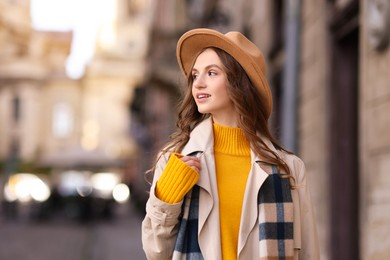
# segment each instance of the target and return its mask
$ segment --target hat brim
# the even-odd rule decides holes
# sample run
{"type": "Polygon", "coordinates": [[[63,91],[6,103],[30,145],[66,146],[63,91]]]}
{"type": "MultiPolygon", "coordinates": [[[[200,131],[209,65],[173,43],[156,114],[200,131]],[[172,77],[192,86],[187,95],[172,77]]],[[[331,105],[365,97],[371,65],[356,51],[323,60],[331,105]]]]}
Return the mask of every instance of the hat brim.
{"type": "Polygon", "coordinates": [[[262,69],[265,71],[265,64],[264,68],[260,68],[256,62],[250,55],[242,49],[237,47],[237,43],[234,42],[225,35],[214,30],[204,28],[200,29],[194,29],[184,34],[178,41],[176,52],[177,60],[180,68],[186,77],[187,79],[189,77],[196,58],[204,49],[211,47],[215,47],[223,50],[229,54],[244,68],[252,83],[259,91],[263,101],[266,102],[267,118],[270,116],[272,109],[272,94],[265,76],[262,69]]]}

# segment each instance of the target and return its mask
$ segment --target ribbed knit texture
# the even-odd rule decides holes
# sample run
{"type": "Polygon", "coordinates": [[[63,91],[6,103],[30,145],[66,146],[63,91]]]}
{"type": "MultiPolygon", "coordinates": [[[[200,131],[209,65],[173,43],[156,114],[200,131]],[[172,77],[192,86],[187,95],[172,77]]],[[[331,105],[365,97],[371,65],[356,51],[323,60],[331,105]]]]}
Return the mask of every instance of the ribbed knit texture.
{"type": "Polygon", "coordinates": [[[214,138],[215,142],[214,147],[216,167],[216,171],[220,208],[220,222],[223,260],[237,259],[238,238],[242,206],[247,180],[251,165],[250,150],[249,144],[244,135],[243,131],[239,128],[226,127],[214,124],[214,138]]]}
{"type": "Polygon", "coordinates": [[[183,156],[176,154],[172,154],[156,185],[156,190],[155,190],[157,198],[163,201],[171,204],[180,202],[192,187],[195,185],[199,178],[199,174],[192,168],[179,159],[183,156]]]}

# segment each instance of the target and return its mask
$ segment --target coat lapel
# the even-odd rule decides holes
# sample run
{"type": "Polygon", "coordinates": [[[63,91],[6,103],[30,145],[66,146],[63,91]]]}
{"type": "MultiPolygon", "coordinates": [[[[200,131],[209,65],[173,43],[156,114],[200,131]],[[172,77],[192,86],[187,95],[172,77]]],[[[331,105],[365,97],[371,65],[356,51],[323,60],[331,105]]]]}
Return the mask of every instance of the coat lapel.
{"type": "Polygon", "coordinates": [[[246,186],[246,190],[244,196],[241,218],[240,229],[238,244],[238,253],[240,253],[243,248],[247,243],[246,242],[252,230],[256,228],[258,215],[258,206],[257,195],[262,185],[267,178],[269,174],[263,170],[260,166],[260,160],[251,151],[252,161],[252,166],[248,178],[246,186]]]}
{"type": "MultiPolygon", "coordinates": [[[[241,217],[240,230],[238,244],[238,255],[243,250],[244,246],[248,245],[247,241],[251,232],[256,229],[257,231],[258,217],[258,194],[260,189],[264,182],[272,172],[272,169],[268,163],[264,159],[259,157],[255,155],[251,149],[251,158],[252,166],[248,178],[246,186],[246,190],[244,196],[241,217]]],[[[267,139],[263,138],[262,140],[264,141],[268,148],[277,153],[277,151],[273,144],[267,139]]]]}
{"type": "Polygon", "coordinates": [[[186,144],[181,153],[185,155],[194,154],[198,153],[204,153],[200,155],[201,163],[202,170],[197,184],[211,195],[212,193],[212,183],[210,179],[210,174],[202,174],[202,172],[207,172],[211,173],[215,172],[214,162],[210,163],[212,157],[213,151],[213,147],[214,143],[212,122],[211,117],[203,121],[197,126],[194,129],[191,133],[189,142],[186,144]]]}
{"type": "Polygon", "coordinates": [[[213,151],[214,141],[212,121],[210,117],[199,124],[191,133],[190,139],[186,146],[183,149],[182,154],[194,154],[197,152],[201,152],[204,154],[200,155],[201,167],[200,177],[197,184],[200,188],[199,197],[199,204],[202,205],[199,209],[199,220],[198,225],[199,245],[203,255],[210,256],[210,259],[222,259],[220,247],[220,240],[219,211],[217,206],[218,204],[218,194],[216,182],[215,165],[213,151]],[[211,240],[209,234],[217,234],[211,240]]]}

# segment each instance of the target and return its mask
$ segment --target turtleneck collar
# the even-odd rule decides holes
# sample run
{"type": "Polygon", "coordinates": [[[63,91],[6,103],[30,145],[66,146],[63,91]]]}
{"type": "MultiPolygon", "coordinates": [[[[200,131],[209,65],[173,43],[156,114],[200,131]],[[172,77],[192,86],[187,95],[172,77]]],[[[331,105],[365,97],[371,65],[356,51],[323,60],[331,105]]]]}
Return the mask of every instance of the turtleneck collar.
{"type": "Polygon", "coordinates": [[[214,137],[214,150],[217,152],[239,156],[246,156],[250,155],[250,147],[249,143],[246,138],[243,131],[240,128],[223,126],[213,123],[214,137]]]}

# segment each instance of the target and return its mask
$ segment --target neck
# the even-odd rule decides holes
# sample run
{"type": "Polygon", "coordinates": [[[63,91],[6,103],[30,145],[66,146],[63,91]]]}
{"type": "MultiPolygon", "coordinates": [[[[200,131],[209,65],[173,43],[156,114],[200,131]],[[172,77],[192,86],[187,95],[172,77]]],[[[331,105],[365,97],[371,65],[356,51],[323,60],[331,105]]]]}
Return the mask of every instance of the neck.
{"type": "Polygon", "coordinates": [[[236,114],[232,113],[231,115],[219,116],[213,115],[212,118],[214,123],[219,125],[221,126],[234,127],[238,127],[237,119],[236,114]]]}

